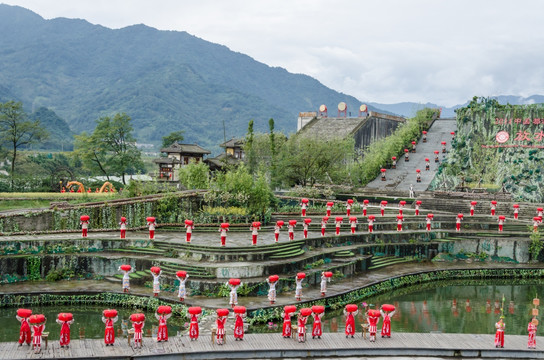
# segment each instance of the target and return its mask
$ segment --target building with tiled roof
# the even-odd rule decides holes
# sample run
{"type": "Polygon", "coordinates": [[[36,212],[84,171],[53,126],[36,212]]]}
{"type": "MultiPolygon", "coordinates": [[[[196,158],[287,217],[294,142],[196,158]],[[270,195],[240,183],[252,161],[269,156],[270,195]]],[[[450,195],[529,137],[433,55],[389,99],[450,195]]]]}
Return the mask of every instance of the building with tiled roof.
{"type": "Polygon", "coordinates": [[[168,147],[160,149],[162,153],[166,153],[166,157],[161,157],[152,161],[158,165],[159,169],[157,178],[158,180],[173,181],[179,181],[177,170],[183,166],[189,164],[191,160],[199,162],[204,160],[204,155],[212,153],[196,144],[183,144],[175,142],[168,147]]]}
{"type": "Polygon", "coordinates": [[[232,165],[236,165],[245,159],[245,154],[243,149],[244,143],[244,139],[235,139],[233,138],[219,145],[226,151],[214,158],[209,158],[204,161],[209,165],[211,171],[222,170],[225,166],[232,165]]]}

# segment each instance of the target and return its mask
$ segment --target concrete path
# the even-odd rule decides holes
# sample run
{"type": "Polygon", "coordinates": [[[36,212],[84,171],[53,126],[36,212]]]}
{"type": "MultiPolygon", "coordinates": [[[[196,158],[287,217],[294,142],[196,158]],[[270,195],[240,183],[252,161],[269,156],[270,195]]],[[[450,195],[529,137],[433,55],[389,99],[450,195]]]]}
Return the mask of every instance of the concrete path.
{"type": "Polygon", "coordinates": [[[396,169],[387,169],[386,176],[386,181],[381,181],[381,175],[365,186],[370,189],[377,189],[405,191],[408,197],[410,186],[412,183],[415,193],[427,190],[440,164],[434,162],[435,155],[434,150],[440,151],[440,161],[444,160],[446,155],[441,152],[442,147],[441,142],[446,140],[446,150],[451,149],[452,131],[456,131],[456,123],[455,119],[437,119],[433,124],[429,130],[427,136],[427,142],[423,143],[421,139],[416,146],[416,153],[409,153],[409,162],[405,162],[405,157],[403,156],[398,159],[396,169]],[[428,157],[431,161],[430,171],[425,171],[425,158],[428,157]],[[421,169],[421,183],[416,183],[416,169],[421,169]]]}

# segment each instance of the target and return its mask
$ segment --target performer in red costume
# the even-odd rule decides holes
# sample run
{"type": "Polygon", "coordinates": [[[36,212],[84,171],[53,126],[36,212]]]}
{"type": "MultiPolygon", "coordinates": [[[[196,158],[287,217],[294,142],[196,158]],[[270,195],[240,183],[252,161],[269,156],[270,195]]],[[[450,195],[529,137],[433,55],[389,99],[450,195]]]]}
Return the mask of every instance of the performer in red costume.
{"type": "Polygon", "coordinates": [[[308,203],[307,199],[302,199],[301,204],[300,202],[301,208],[301,216],[304,217],[306,216],[306,214],[308,203]],[[307,201],[304,201],[305,200],[307,201]]]}
{"type": "Polygon", "coordinates": [[[470,204],[470,216],[474,216],[475,207],[477,204],[477,202],[476,201],[472,201],[470,204]]]}
{"type": "Polygon", "coordinates": [[[155,234],[156,222],[153,217],[153,221],[147,221],[147,223],[149,231],[149,239],[154,239],[155,234]]]}
{"type": "Polygon", "coordinates": [[[320,339],[322,335],[322,325],[321,318],[323,317],[324,313],[317,313],[313,312],[312,315],[313,319],[312,332],[312,337],[314,340],[317,336],[319,340],[320,339]]]}
{"type": "Polygon", "coordinates": [[[335,225],[336,229],[335,234],[336,236],[340,235],[340,229],[341,225],[343,222],[341,218],[339,217],[337,217],[335,221],[335,225]]]}
{"type": "Polygon", "coordinates": [[[497,201],[493,200],[490,205],[491,215],[494,216],[495,214],[496,209],[497,201]]]}
{"type": "Polygon", "coordinates": [[[354,337],[355,331],[355,319],[354,317],[358,314],[358,310],[352,311],[348,311],[345,307],[344,311],[345,319],[346,317],[345,324],[345,334],[347,339],[348,337],[349,336],[354,337]]]}
{"type": "Polygon", "coordinates": [[[322,218],[321,223],[321,236],[325,236],[326,227],[329,217],[326,216],[322,218]]]}
{"type": "Polygon", "coordinates": [[[397,231],[402,231],[403,215],[397,215],[397,231]]]}
{"type": "Polygon", "coordinates": [[[346,212],[348,217],[350,216],[351,208],[352,208],[353,200],[352,199],[348,199],[346,203],[346,212]]]}
{"type": "Polygon", "coordinates": [[[331,211],[334,204],[333,202],[327,202],[326,205],[326,216],[329,217],[331,216],[331,211]]]}
{"type": "Polygon", "coordinates": [[[133,321],[132,323],[132,327],[134,331],[134,347],[137,348],[141,348],[142,346],[142,336],[143,328],[145,325],[145,321],[133,321]]]}
{"type": "Polygon", "coordinates": [[[21,323],[19,342],[18,340],[19,345],[17,346],[22,346],[22,345],[25,341],[29,346],[31,342],[31,331],[30,326],[28,322],[28,318],[22,317],[16,315],[16,319],[21,323]]]}
{"type": "Polygon", "coordinates": [[[505,220],[505,216],[501,215],[498,218],[498,231],[501,232],[503,231],[503,227],[505,220]]]}
{"type": "Polygon", "coordinates": [[[283,324],[282,333],[283,338],[290,338],[292,334],[291,318],[292,314],[291,312],[282,312],[281,317],[282,315],[283,320],[283,324]]]}
{"type": "Polygon", "coordinates": [[[168,341],[168,335],[167,320],[171,317],[172,313],[164,314],[160,314],[156,311],[155,316],[159,323],[157,335],[157,342],[166,341],[168,341]]]}
{"type": "Polygon", "coordinates": [[[505,316],[501,316],[499,321],[495,324],[496,330],[495,338],[494,343],[496,348],[504,348],[504,333],[505,325],[503,320],[505,316]]]}
{"type": "Polygon", "coordinates": [[[229,231],[229,227],[227,226],[223,227],[222,225],[219,230],[220,234],[220,238],[221,244],[222,247],[226,246],[226,244],[227,232],[229,231]]]}
{"type": "Polygon", "coordinates": [[[70,325],[74,322],[73,318],[72,320],[64,321],[56,318],[56,322],[61,325],[60,336],[60,344],[61,348],[65,347],[68,348],[70,343],[70,325]]]}
{"type": "Polygon", "coordinates": [[[32,347],[33,347],[36,354],[40,353],[41,349],[41,345],[43,332],[45,328],[45,322],[41,323],[32,325],[33,341],[32,347]]]}
{"type": "Polygon", "coordinates": [[[118,317],[116,316],[112,318],[107,318],[103,316],[102,320],[105,325],[105,330],[104,341],[107,347],[108,346],[113,346],[115,341],[114,323],[118,321],[118,317]]]}
{"type": "Polygon", "coordinates": [[[199,315],[197,314],[191,314],[190,325],[189,332],[189,336],[191,340],[191,341],[196,340],[198,339],[199,335],[199,326],[198,321],[199,315]]]}
{"type": "Polygon", "coordinates": [[[274,232],[275,242],[277,243],[279,241],[279,237],[280,231],[282,227],[282,223],[278,223],[278,221],[274,227],[274,232]]]}
{"type": "Polygon", "coordinates": [[[191,242],[192,232],[193,228],[194,230],[194,225],[193,221],[189,220],[185,220],[185,225],[184,225],[186,229],[186,242],[189,243],[191,242]]]}
{"type": "Polygon", "coordinates": [[[291,221],[288,225],[288,236],[290,241],[293,241],[294,239],[294,229],[296,225],[296,223],[291,223],[291,221]]]}
{"type": "Polygon", "coordinates": [[[374,215],[370,215],[368,218],[368,232],[371,233],[373,232],[373,228],[375,217],[374,215]]]}
{"type": "Polygon", "coordinates": [[[426,221],[426,230],[429,231],[431,230],[431,225],[433,217],[433,215],[434,214],[431,213],[427,214],[426,221]]]}
{"type": "Polygon", "coordinates": [[[260,223],[258,222],[254,222],[250,228],[250,229],[252,232],[252,245],[255,246],[257,245],[258,231],[260,228],[260,223]],[[256,225],[258,224],[259,226],[256,225]]]}
{"type": "Polygon", "coordinates": [[[514,219],[518,219],[519,209],[519,204],[513,204],[514,212],[514,219]]]}
{"type": "Polygon", "coordinates": [[[529,322],[528,327],[528,349],[536,349],[536,340],[537,324],[536,317],[533,317],[531,321],[529,322]]]}
{"type": "Polygon", "coordinates": [[[82,237],[87,237],[88,235],[88,230],[89,220],[81,220],[80,222],[82,229],[82,237]]]}
{"type": "Polygon", "coordinates": [[[377,325],[380,318],[379,311],[377,314],[373,311],[369,310],[367,313],[367,320],[369,325],[369,329],[370,341],[375,343],[377,330],[377,325]]]}
{"type": "Polygon", "coordinates": [[[364,201],[363,199],[363,203],[362,207],[363,211],[363,216],[367,216],[367,209],[369,202],[369,200],[365,199],[364,201]]]}
{"type": "Polygon", "coordinates": [[[387,202],[382,201],[380,204],[380,208],[381,216],[384,216],[385,208],[386,208],[387,202]]]}
{"type": "Polygon", "coordinates": [[[125,239],[126,237],[126,228],[127,222],[125,217],[121,217],[121,220],[119,224],[120,226],[120,237],[121,239],[125,239]]]}
{"type": "Polygon", "coordinates": [[[235,320],[234,335],[235,341],[239,341],[237,340],[243,341],[244,333],[244,319],[247,315],[244,313],[235,313],[235,320]]]}
{"type": "Polygon", "coordinates": [[[458,214],[456,220],[456,232],[460,232],[461,222],[463,218],[463,214],[458,214]]]}
{"type": "Polygon", "coordinates": [[[298,342],[305,342],[306,329],[306,325],[308,318],[308,316],[303,316],[299,312],[298,316],[297,327],[298,325],[297,334],[298,342]]]}
{"type": "Polygon", "coordinates": [[[224,341],[225,331],[225,324],[228,316],[219,316],[218,314],[216,321],[217,332],[216,335],[216,341],[218,345],[223,345],[224,341]]]}
{"type": "Polygon", "coordinates": [[[349,220],[350,225],[351,229],[351,233],[354,234],[356,232],[357,224],[357,218],[355,217],[350,217],[349,220]]]}
{"type": "Polygon", "coordinates": [[[380,313],[383,319],[381,332],[381,336],[382,338],[386,336],[390,338],[391,336],[391,319],[394,315],[395,314],[395,310],[394,310],[390,312],[384,311],[383,308],[380,308],[380,313]]]}

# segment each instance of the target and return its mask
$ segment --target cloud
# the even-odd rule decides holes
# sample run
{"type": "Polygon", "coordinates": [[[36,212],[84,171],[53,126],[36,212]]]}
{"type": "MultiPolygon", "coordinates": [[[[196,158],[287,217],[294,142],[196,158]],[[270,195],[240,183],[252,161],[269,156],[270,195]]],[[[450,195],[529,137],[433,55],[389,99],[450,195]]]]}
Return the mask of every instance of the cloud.
{"type": "Polygon", "coordinates": [[[244,53],[271,66],[281,66],[291,72],[308,74],[330,87],[357,97],[362,101],[391,102],[409,101],[438,103],[448,106],[464,102],[476,95],[512,94],[525,96],[544,92],[541,61],[544,55],[544,32],[539,31],[544,2],[536,0],[508,1],[504,0],[454,1],[418,0],[386,0],[378,1],[336,0],[217,1],[207,0],[191,1],[185,0],[3,0],[9,4],[20,5],[36,12],[46,18],[60,17],[83,18],[93,23],[115,28],[141,23],[163,30],[186,31],[203,39],[228,46],[232,50],[244,53]]]}

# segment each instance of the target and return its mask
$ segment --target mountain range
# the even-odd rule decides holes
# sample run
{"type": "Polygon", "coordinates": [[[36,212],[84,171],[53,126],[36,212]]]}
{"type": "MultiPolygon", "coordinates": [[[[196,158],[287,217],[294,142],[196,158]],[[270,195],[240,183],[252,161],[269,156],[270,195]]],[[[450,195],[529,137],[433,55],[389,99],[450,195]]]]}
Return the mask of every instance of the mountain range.
{"type": "MultiPolygon", "coordinates": [[[[337,104],[342,101],[347,103],[348,111],[355,115],[363,101],[329,88],[310,76],[290,73],[282,68],[269,66],[219,44],[214,44],[182,31],[162,31],[143,25],[135,25],[119,29],[111,29],[79,19],[58,18],[47,20],[35,13],[22,7],[0,4],[0,101],[16,100],[22,102],[25,109],[34,118],[39,118],[52,134],[48,147],[66,143],[66,150],[73,134],[93,130],[97,119],[123,111],[132,118],[137,142],[159,144],[164,136],[173,131],[184,130],[186,143],[196,143],[215,152],[219,150],[218,144],[232,137],[245,136],[249,120],[254,119],[255,131],[267,131],[269,118],[275,119],[275,130],[288,134],[296,130],[298,112],[316,111],[322,103],[327,106],[331,115],[336,114],[337,104]]],[[[423,106],[441,107],[437,105],[411,103],[385,104],[365,102],[371,110],[410,116],[423,106]]],[[[501,102],[528,101],[543,102],[544,96],[533,96],[529,98],[499,97],[501,102]]],[[[460,105],[452,108],[443,107],[443,116],[454,116],[453,110],[460,105]]]]}

